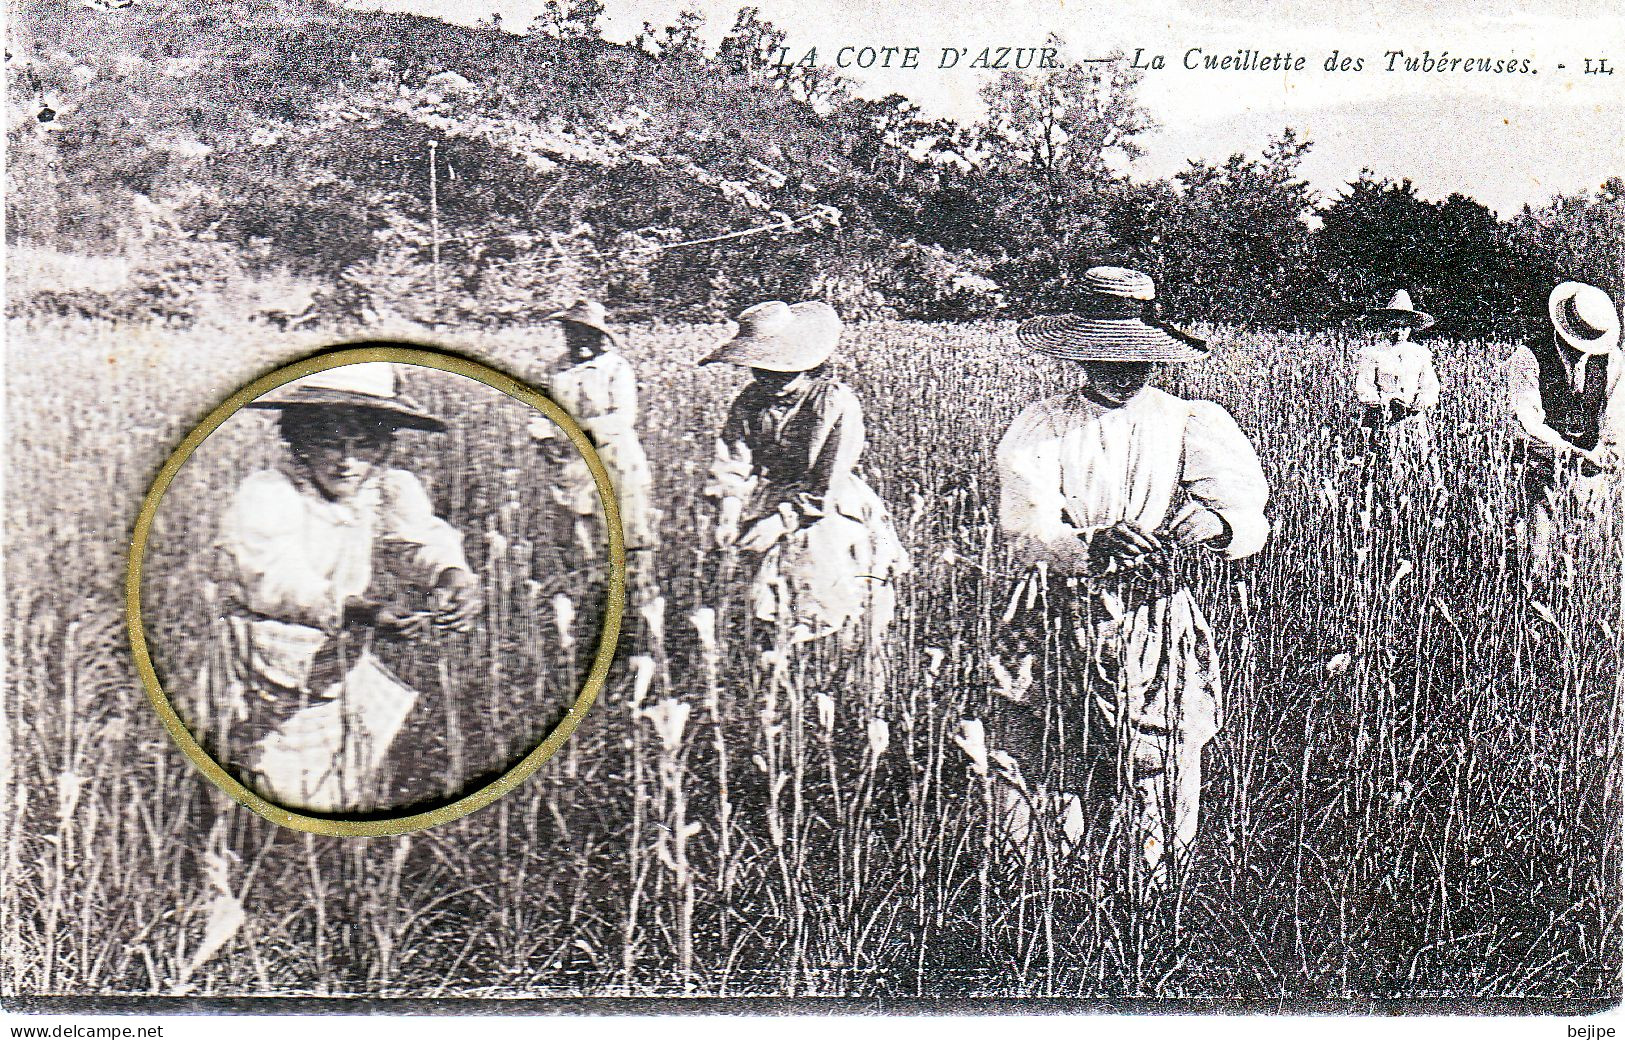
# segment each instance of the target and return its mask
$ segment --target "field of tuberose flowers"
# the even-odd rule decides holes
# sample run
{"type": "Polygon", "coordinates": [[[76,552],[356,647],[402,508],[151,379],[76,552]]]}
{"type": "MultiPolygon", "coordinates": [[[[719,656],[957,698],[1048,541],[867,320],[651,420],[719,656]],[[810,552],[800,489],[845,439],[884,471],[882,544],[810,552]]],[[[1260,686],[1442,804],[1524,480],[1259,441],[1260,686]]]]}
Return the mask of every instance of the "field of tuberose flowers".
{"type": "MultiPolygon", "coordinates": [[[[1500,385],[1504,344],[1438,343],[1445,395],[1435,426],[1440,468],[1377,495],[1365,490],[1352,416],[1351,345],[1338,339],[1214,328],[1214,357],[1178,377],[1185,392],[1225,404],[1257,445],[1273,488],[1271,545],[1252,561],[1184,563],[1218,635],[1229,688],[1226,728],[1209,748],[1198,859],[1180,897],[1146,905],[1120,897],[1086,859],[1013,857],[991,827],[990,710],[1013,672],[1000,622],[1014,574],[997,529],[993,445],[1017,410],[1066,374],[1015,349],[1008,325],[856,324],[845,336],[838,366],[863,399],[870,436],[865,464],[915,561],[883,660],[856,670],[836,651],[761,651],[746,621],[747,565],[710,545],[704,469],[738,376],[692,365],[722,329],[643,326],[624,337],[640,376],[664,542],[646,569],[660,595],[635,598],[619,671],[568,749],[512,795],[459,822],[404,837],[350,841],[284,832],[231,806],[172,747],[145,701],[123,635],[122,582],[130,528],[145,487],[184,431],[235,386],[324,342],[267,329],[255,340],[213,328],[131,335],[104,323],[13,324],[8,371],[6,785],[0,892],[4,994],[366,995],[371,996],[748,995],[1153,997],[1279,1003],[1514,998],[1617,999],[1619,986],[1620,540],[1590,528],[1566,545],[1557,575],[1530,580],[1516,566],[1516,499],[1500,385]]],[[[417,393],[453,418],[458,432],[422,470],[439,509],[463,530],[489,606],[477,634],[419,650],[409,666],[423,694],[393,769],[416,795],[496,766],[550,725],[596,630],[595,562],[567,573],[557,514],[546,507],[520,408],[491,403],[486,388],[420,384],[417,393]]],[[[153,640],[169,676],[195,675],[208,606],[205,552],[226,483],[271,442],[244,434],[171,494],[152,566],[153,640]]],[[[433,339],[524,378],[558,348],[551,330],[433,339]]]]}

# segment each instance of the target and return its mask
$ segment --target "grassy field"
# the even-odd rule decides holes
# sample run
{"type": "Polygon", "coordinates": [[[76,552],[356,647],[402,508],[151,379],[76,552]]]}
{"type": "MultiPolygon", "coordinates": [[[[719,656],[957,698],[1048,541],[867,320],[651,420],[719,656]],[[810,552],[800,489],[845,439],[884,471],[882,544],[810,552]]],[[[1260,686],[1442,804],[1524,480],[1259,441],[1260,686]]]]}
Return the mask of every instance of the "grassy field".
{"type": "MultiPolygon", "coordinates": [[[[1526,582],[1513,563],[1515,500],[1499,393],[1501,345],[1440,344],[1445,399],[1435,423],[1442,479],[1404,481],[1385,502],[1365,496],[1350,435],[1348,345],[1333,339],[1214,329],[1215,358],[1183,375],[1185,390],[1228,406],[1257,445],[1273,487],[1271,547],[1240,565],[1194,562],[1189,576],[1216,629],[1230,686],[1227,727],[1210,747],[1198,860],[1182,899],[1148,908],[1117,899],[1083,862],[1016,863],[992,841],[980,730],[992,707],[1010,571],[996,528],[992,448],[1010,418],[1061,374],[1011,348],[1009,326],[862,325],[849,328],[840,363],[865,403],[871,441],[865,462],[913,556],[882,682],[858,683],[815,654],[793,656],[775,677],[744,633],[744,568],[707,544],[700,484],[737,375],[692,367],[720,328],[638,328],[625,337],[642,381],[664,543],[654,568],[662,598],[642,602],[617,678],[567,750],[515,794],[461,822],[402,838],[347,842],[286,833],[226,806],[161,733],[136,680],[121,626],[125,545],[142,492],[170,448],[228,390],[322,341],[280,334],[63,324],[13,323],[8,365],[6,807],[0,886],[5,992],[491,996],[570,994],[1159,997],[1296,1002],[1507,997],[1606,998],[1619,992],[1620,542],[1594,528],[1568,547],[1556,578],[1526,582]]],[[[493,607],[477,638],[441,648],[460,684],[426,683],[412,747],[468,771],[525,741],[568,682],[597,608],[535,561],[562,539],[533,482],[519,412],[423,386],[440,408],[477,418],[459,431],[491,468],[428,473],[438,506],[464,530],[493,607]]],[[[169,517],[154,640],[174,645],[169,671],[186,675],[203,562],[183,547],[208,544],[223,478],[199,472],[193,504],[169,517]]],[[[544,331],[441,341],[523,377],[554,339],[544,331]]]]}

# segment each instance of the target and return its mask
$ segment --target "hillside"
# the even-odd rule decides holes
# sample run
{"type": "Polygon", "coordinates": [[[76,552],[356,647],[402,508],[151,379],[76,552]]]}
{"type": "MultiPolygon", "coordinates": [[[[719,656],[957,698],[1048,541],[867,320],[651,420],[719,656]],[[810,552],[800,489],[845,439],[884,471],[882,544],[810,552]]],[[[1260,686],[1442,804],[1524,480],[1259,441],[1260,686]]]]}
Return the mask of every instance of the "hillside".
{"type": "Polygon", "coordinates": [[[1311,144],[1288,129],[1258,151],[1143,184],[1113,174],[1109,153],[1131,154],[1153,120],[1136,102],[1137,74],[1119,66],[1108,76],[1081,66],[987,81],[988,116],[973,127],[926,119],[906,98],[862,99],[826,73],[775,70],[766,59],[783,35],[747,7],[715,51],[700,46],[696,15],[621,46],[598,36],[596,3],[573,0],[525,35],[414,16],[350,11],[316,0],[230,0],[202,7],[173,0],[30,1],[18,7],[8,56],[12,272],[13,310],[185,323],[222,300],[282,323],[369,322],[380,317],[493,326],[527,321],[582,292],[605,298],[618,320],[715,319],[764,298],[827,298],[848,315],[957,319],[1067,307],[1083,269],[1100,262],[1132,263],[1155,273],[1177,314],[1285,326],[1326,326],[1404,286],[1440,315],[1439,334],[1512,337],[1543,320],[1544,293],[1556,279],[1581,276],[1618,292],[1625,277],[1625,180],[1504,221],[1471,198],[1419,199],[1409,183],[1363,178],[1336,200],[1316,199],[1297,171],[1311,144]]]}
{"type": "Polygon", "coordinates": [[[842,215],[866,194],[839,125],[763,79],[760,70],[652,54],[636,48],[455,26],[422,17],[353,12],[305,0],[241,0],[205,7],[164,0],[118,9],[36,4],[20,11],[12,56],[13,240],[74,253],[134,252],[168,268],[184,257],[220,275],[281,271],[333,285],[324,306],[361,313],[375,306],[412,307],[433,297],[437,219],[441,308],[516,317],[577,291],[603,292],[632,312],[713,314],[732,308],[735,285],[763,292],[762,271],[776,272],[785,289],[862,300],[863,286],[843,283],[835,256],[850,246],[842,215]]]}

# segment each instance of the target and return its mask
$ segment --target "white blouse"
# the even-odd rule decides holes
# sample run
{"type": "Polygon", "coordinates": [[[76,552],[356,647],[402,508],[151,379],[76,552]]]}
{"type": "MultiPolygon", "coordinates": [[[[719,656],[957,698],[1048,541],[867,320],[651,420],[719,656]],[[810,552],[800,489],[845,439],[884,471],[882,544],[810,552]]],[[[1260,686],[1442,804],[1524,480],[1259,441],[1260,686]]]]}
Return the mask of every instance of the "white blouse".
{"type": "Polygon", "coordinates": [[[1000,518],[1005,533],[1016,539],[1030,562],[1046,562],[1061,573],[1078,574],[1089,570],[1087,537],[1127,519],[1148,531],[1166,529],[1200,505],[1214,511],[1230,526],[1231,540],[1221,551],[1231,560],[1252,556],[1262,548],[1271,529],[1264,512],[1269,490],[1254,448],[1226,410],[1213,402],[1184,400],[1150,386],[1120,407],[1107,408],[1076,392],[1033,403],[1018,416],[998,446],[997,457],[1001,482],[1000,518]]]}
{"type": "Polygon", "coordinates": [[[248,670],[277,685],[303,690],[315,652],[341,624],[345,601],[365,594],[371,582],[374,546],[380,544],[400,545],[406,566],[431,586],[447,568],[469,569],[462,548],[462,534],[435,513],[419,478],[403,469],[382,470],[368,479],[348,500],[327,500],[296,471],[268,468],[245,477],[222,516],[218,543],[223,590],[233,609],[229,619],[239,631],[237,645],[249,649],[248,670]]]}
{"type": "Polygon", "coordinates": [[[1408,341],[1396,343],[1369,344],[1361,348],[1358,355],[1356,377],[1356,394],[1362,404],[1385,408],[1390,401],[1396,401],[1411,411],[1426,411],[1437,406],[1441,389],[1431,353],[1425,346],[1408,341]]]}
{"type": "Polygon", "coordinates": [[[630,363],[619,353],[606,351],[552,376],[548,382],[549,389],[559,404],[588,431],[601,440],[633,436],[638,407],[636,376],[630,363]]]}

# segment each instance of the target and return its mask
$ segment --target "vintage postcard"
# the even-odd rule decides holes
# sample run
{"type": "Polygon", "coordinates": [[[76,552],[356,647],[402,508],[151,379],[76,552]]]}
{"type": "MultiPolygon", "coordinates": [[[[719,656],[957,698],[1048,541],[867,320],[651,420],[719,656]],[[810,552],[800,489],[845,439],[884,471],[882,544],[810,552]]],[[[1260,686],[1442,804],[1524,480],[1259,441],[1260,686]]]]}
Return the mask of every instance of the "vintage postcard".
{"type": "Polygon", "coordinates": [[[9,18],[0,1000],[9,1011],[441,1009],[472,998],[514,1011],[607,1010],[1599,1013],[1621,1002],[1621,699],[1625,692],[1625,10],[1611,0],[1540,4],[907,0],[16,0],[9,18]]]}

